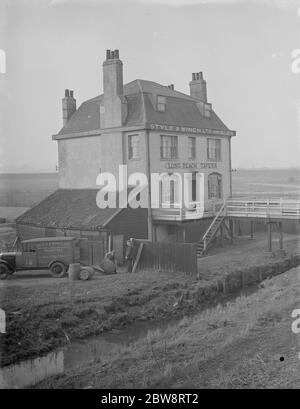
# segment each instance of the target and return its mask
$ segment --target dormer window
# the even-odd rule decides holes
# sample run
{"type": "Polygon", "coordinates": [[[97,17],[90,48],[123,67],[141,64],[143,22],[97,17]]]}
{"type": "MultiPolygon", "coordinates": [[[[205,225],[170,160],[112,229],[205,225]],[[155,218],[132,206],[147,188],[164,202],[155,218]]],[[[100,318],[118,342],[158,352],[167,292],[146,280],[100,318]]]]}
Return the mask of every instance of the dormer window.
{"type": "Polygon", "coordinates": [[[204,106],[204,117],[209,118],[211,117],[211,112],[212,108],[211,104],[205,103],[204,106]]]}
{"type": "Polygon", "coordinates": [[[166,110],[166,97],[162,96],[159,96],[158,94],[157,99],[157,110],[161,112],[165,112],[166,110]]]}

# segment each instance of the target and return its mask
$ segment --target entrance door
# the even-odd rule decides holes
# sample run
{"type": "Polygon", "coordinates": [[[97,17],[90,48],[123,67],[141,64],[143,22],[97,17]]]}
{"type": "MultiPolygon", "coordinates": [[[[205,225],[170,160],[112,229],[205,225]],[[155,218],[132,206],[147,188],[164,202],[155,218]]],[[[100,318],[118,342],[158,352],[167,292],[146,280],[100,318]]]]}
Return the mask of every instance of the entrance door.
{"type": "Polygon", "coordinates": [[[197,191],[197,189],[196,182],[197,184],[196,172],[193,172],[192,179],[192,200],[194,203],[197,199],[196,195],[197,191]]]}
{"type": "Polygon", "coordinates": [[[122,234],[118,235],[113,235],[113,238],[112,249],[115,250],[116,258],[118,264],[123,264],[124,260],[124,235],[122,234]]]}
{"type": "Polygon", "coordinates": [[[222,197],[222,175],[218,173],[211,173],[208,177],[208,198],[211,199],[221,199],[222,197]]]}

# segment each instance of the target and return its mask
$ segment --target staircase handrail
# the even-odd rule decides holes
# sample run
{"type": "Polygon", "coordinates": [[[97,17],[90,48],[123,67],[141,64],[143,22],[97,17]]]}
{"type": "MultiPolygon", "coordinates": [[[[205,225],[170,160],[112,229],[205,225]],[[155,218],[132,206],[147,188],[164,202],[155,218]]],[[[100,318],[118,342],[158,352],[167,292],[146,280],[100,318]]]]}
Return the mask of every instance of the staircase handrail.
{"type": "Polygon", "coordinates": [[[206,237],[208,233],[214,224],[216,220],[221,214],[224,210],[226,205],[226,203],[224,202],[221,207],[220,209],[209,226],[206,231],[202,238],[202,239],[204,243],[204,248],[206,248],[206,237]]]}

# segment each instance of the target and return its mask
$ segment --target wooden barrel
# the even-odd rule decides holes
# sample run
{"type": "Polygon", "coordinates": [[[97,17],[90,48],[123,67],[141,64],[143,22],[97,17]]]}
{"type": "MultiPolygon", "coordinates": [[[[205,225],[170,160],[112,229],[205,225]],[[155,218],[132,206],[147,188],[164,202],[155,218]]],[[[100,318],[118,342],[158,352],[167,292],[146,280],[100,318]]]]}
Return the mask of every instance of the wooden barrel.
{"type": "Polygon", "coordinates": [[[79,273],[81,268],[81,264],[79,263],[73,263],[69,265],[68,273],[69,279],[70,280],[72,281],[80,279],[79,278],[79,273]]]}

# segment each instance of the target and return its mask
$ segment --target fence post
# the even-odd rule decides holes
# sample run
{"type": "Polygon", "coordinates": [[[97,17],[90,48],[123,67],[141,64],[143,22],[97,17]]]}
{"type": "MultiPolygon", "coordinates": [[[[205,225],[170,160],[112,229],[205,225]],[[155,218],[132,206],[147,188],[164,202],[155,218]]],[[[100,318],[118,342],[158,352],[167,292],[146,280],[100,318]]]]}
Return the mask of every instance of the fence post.
{"type": "Polygon", "coordinates": [[[180,209],[180,213],[179,211],[180,216],[180,220],[183,220],[183,207],[181,203],[180,209]]]}
{"type": "Polygon", "coordinates": [[[272,226],[270,222],[267,223],[268,229],[268,251],[271,252],[272,252],[272,226]]]}
{"type": "Polygon", "coordinates": [[[252,240],[254,236],[254,227],[253,223],[254,223],[252,219],[250,222],[250,236],[252,240]]]}
{"type": "Polygon", "coordinates": [[[281,251],[283,248],[283,235],[282,226],[282,222],[279,222],[279,247],[281,251]]]}

